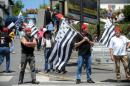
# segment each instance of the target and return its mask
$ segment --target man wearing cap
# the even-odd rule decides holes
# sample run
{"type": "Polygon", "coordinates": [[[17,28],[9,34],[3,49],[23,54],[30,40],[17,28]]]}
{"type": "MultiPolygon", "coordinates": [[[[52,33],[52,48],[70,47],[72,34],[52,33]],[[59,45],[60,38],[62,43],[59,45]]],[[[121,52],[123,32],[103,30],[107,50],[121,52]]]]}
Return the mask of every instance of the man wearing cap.
{"type": "Polygon", "coordinates": [[[36,81],[35,64],[34,49],[36,46],[36,42],[35,38],[31,36],[31,28],[25,28],[25,35],[26,36],[22,37],[21,42],[21,55],[22,53],[21,58],[21,72],[20,70],[19,80],[18,84],[22,84],[23,82],[25,70],[27,64],[28,62],[31,70],[32,84],[38,84],[40,83],[36,81]]]}
{"type": "Polygon", "coordinates": [[[126,50],[128,43],[129,42],[130,42],[125,36],[121,35],[121,30],[118,25],[117,27],[116,25],[115,30],[115,36],[111,38],[110,45],[109,46],[110,54],[112,61],[115,61],[116,75],[117,82],[118,80],[119,82],[121,78],[120,73],[120,60],[122,62],[125,70],[126,78],[126,79],[130,80],[130,76],[128,72],[128,59],[126,50]]]}
{"type": "Polygon", "coordinates": [[[78,54],[77,67],[76,80],[76,84],[82,83],[81,82],[81,77],[83,62],[85,64],[86,72],[87,77],[86,78],[88,83],[94,83],[94,82],[91,77],[91,63],[92,65],[91,58],[91,47],[92,47],[94,43],[92,39],[92,37],[89,33],[87,27],[87,25],[85,24],[83,24],[82,28],[83,34],[82,32],[82,36],[80,35],[76,38],[79,38],[77,43],[75,43],[75,48],[79,49],[78,50],[78,54]]]}

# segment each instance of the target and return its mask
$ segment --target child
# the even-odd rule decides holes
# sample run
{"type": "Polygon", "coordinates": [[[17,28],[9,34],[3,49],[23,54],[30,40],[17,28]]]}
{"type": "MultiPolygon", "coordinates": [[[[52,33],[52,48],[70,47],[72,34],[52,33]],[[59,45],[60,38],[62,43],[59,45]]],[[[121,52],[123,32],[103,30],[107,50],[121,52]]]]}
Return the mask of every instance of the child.
{"type": "Polygon", "coordinates": [[[51,70],[53,70],[53,63],[49,63],[49,61],[48,61],[50,53],[51,53],[52,47],[51,33],[50,31],[46,31],[43,36],[42,41],[42,45],[44,48],[44,54],[45,62],[44,69],[45,73],[47,73],[51,70]]]}

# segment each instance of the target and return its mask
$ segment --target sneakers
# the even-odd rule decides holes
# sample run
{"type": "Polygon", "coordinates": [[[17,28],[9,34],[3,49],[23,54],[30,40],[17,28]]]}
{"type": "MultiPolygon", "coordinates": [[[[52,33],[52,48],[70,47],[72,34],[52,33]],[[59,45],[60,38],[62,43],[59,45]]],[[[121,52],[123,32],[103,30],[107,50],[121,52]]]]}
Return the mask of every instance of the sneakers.
{"type": "Polygon", "coordinates": [[[17,53],[13,51],[12,54],[13,54],[17,53]]]}
{"type": "Polygon", "coordinates": [[[80,84],[81,82],[80,78],[79,80],[78,78],[76,81],[76,84],[80,84]]]}
{"type": "Polygon", "coordinates": [[[87,80],[88,83],[96,83],[94,81],[90,79],[91,80],[87,80]]]}
{"type": "Polygon", "coordinates": [[[23,84],[23,81],[20,80],[18,83],[19,84],[23,84]]]}
{"type": "Polygon", "coordinates": [[[32,84],[39,84],[41,82],[34,80],[32,80],[32,84]]]}
{"type": "Polygon", "coordinates": [[[11,71],[9,70],[7,70],[3,72],[7,73],[11,73],[11,71]]]}
{"type": "Polygon", "coordinates": [[[61,71],[61,74],[64,74],[68,72],[69,71],[64,70],[66,71],[61,71]]]}
{"type": "Polygon", "coordinates": [[[49,73],[51,71],[49,70],[45,70],[44,73],[49,73]]]}

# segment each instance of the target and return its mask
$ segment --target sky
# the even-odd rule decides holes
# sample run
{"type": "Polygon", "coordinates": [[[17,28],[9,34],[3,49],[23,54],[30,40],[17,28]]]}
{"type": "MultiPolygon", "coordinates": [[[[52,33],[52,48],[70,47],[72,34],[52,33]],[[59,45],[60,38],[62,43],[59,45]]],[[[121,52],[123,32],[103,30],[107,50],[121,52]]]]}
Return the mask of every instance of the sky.
{"type": "Polygon", "coordinates": [[[25,9],[35,8],[39,8],[40,5],[46,3],[44,4],[49,4],[49,0],[22,0],[22,1],[24,5],[23,11],[27,10],[25,9]]]}

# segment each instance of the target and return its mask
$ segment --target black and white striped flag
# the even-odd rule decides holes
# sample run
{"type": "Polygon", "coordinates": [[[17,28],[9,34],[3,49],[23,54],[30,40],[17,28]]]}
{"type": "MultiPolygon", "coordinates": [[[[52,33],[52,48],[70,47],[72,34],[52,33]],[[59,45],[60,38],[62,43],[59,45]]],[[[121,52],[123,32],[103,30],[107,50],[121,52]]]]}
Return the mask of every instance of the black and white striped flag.
{"type": "Polygon", "coordinates": [[[32,36],[36,35],[38,31],[38,29],[35,24],[31,21],[29,21],[29,23],[27,25],[28,28],[31,28],[31,33],[32,31],[31,36],[32,36]]]}
{"type": "Polygon", "coordinates": [[[65,66],[68,61],[70,58],[72,51],[74,42],[73,44],[74,37],[77,35],[77,32],[73,30],[71,26],[70,26],[64,21],[62,21],[60,28],[55,39],[56,41],[55,45],[49,57],[49,61],[52,62],[53,62],[54,66],[57,70],[58,67],[58,70],[61,70],[63,66],[65,66]]]}
{"type": "Polygon", "coordinates": [[[18,30],[19,28],[24,20],[24,19],[21,12],[20,12],[18,16],[18,18],[16,22],[12,22],[7,26],[9,30],[10,29],[15,26],[18,30]]]}
{"type": "Polygon", "coordinates": [[[104,30],[105,29],[101,38],[99,41],[99,42],[107,47],[108,47],[111,39],[114,35],[115,34],[114,27],[115,29],[115,25],[108,19],[105,24],[104,26],[104,30]]]}

